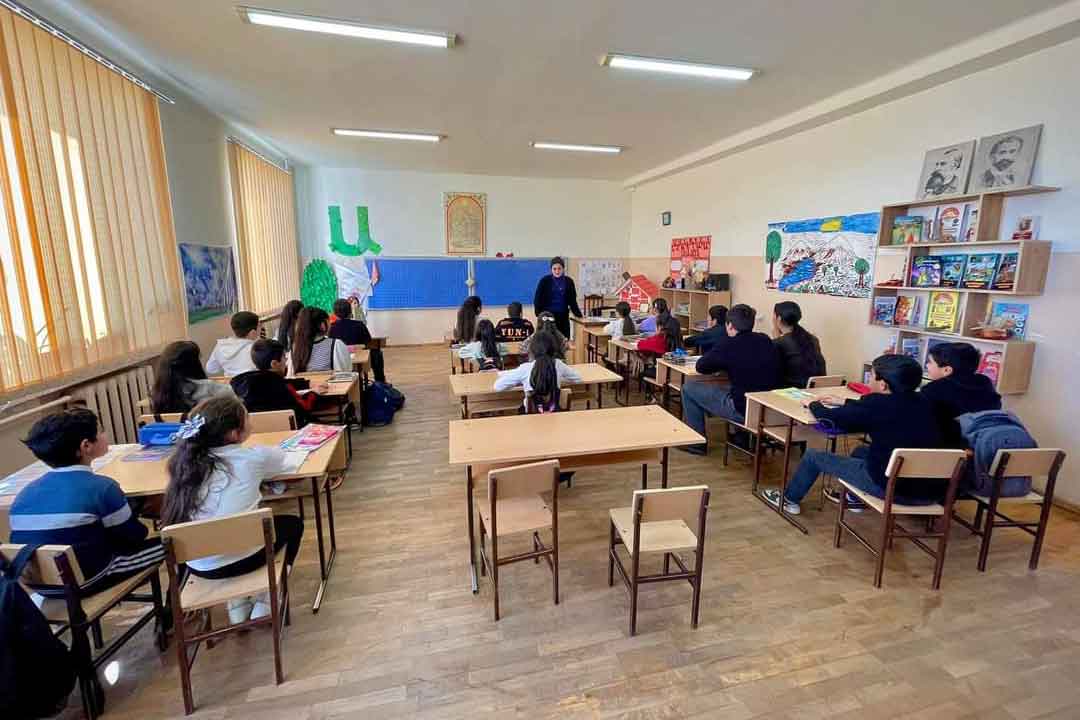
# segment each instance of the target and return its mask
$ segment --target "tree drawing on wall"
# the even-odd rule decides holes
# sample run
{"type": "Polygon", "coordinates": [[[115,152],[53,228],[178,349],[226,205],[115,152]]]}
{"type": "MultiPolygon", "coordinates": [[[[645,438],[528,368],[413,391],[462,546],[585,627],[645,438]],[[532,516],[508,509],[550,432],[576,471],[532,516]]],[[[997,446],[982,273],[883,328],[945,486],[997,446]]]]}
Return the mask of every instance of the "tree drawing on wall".
{"type": "Polygon", "coordinates": [[[329,264],[319,258],[308,263],[304,270],[301,285],[301,300],[305,306],[313,306],[331,312],[333,303],[338,298],[338,286],[336,274],[329,264]]]}
{"type": "Polygon", "coordinates": [[[781,236],[779,232],[773,230],[768,233],[766,240],[766,247],[765,258],[769,265],[769,270],[768,285],[771,286],[775,284],[774,275],[774,264],[780,259],[782,242],[781,236]]]}
{"type": "Polygon", "coordinates": [[[865,275],[869,272],[870,268],[869,262],[863,258],[857,258],[854,264],[854,270],[859,276],[858,287],[865,287],[865,275]]]}

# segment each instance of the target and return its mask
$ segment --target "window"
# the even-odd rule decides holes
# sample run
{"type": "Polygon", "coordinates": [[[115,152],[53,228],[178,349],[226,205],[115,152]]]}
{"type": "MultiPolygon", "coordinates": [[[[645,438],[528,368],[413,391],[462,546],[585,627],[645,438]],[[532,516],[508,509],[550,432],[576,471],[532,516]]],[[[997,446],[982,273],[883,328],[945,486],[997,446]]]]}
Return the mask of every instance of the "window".
{"type": "Polygon", "coordinates": [[[280,308],[299,294],[299,262],[294,203],[294,192],[292,175],[267,161],[238,143],[229,141],[230,178],[233,194],[241,284],[245,306],[256,313],[266,313],[280,308]]]}
{"type": "Polygon", "coordinates": [[[185,333],[177,256],[156,97],[9,10],[0,8],[0,257],[0,393],[7,393],[161,346],[185,333]]]}

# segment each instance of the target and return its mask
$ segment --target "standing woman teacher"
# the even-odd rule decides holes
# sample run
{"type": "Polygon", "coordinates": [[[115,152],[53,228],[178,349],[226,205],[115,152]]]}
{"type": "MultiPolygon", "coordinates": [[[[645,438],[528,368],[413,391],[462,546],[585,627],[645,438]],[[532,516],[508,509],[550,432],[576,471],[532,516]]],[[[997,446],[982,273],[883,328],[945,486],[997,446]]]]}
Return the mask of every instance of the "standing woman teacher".
{"type": "Polygon", "coordinates": [[[571,311],[577,317],[582,317],[582,313],[578,305],[576,288],[573,280],[565,274],[565,265],[562,257],[554,257],[551,261],[551,273],[539,280],[534,296],[534,311],[537,316],[546,311],[552,313],[556,320],[556,326],[565,337],[571,338],[569,316],[571,311]]]}

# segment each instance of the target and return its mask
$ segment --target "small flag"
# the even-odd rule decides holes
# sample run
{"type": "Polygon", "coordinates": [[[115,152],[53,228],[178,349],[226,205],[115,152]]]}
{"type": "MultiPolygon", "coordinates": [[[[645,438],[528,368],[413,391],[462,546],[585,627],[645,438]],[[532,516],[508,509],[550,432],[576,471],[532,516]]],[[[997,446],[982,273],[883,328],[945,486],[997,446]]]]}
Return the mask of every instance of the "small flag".
{"type": "Polygon", "coordinates": [[[370,283],[372,287],[378,284],[380,277],[378,266],[376,261],[372,261],[372,269],[370,275],[370,283]]]}

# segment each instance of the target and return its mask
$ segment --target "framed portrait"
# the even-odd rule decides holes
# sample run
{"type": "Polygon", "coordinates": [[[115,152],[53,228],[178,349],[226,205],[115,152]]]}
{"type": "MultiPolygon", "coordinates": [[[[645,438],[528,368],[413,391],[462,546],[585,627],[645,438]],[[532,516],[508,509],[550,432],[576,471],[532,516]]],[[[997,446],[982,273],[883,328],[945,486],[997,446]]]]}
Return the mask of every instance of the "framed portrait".
{"type": "Polygon", "coordinates": [[[483,255],[486,251],[486,193],[444,192],[444,216],[446,244],[446,254],[451,255],[483,255]]]}
{"type": "Polygon", "coordinates": [[[976,152],[972,182],[972,191],[995,190],[1023,187],[1030,183],[1041,134],[1042,124],[981,138],[976,152]]]}
{"type": "Polygon", "coordinates": [[[917,199],[933,201],[963,194],[966,191],[973,157],[976,147],[975,139],[929,150],[926,154],[916,193],[917,199]]]}

